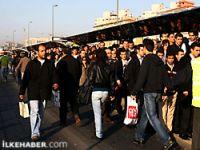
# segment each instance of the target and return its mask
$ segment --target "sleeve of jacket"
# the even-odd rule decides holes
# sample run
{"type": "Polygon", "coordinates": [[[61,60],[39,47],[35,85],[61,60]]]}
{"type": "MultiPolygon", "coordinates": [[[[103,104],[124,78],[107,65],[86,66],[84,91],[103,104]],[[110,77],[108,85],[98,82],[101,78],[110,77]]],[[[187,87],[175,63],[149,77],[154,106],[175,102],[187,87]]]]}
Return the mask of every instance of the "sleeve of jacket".
{"type": "Polygon", "coordinates": [[[32,67],[31,62],[30,60],[26,67],[23,78],[21,82],[19,93],[19,95],[24,95],[27,87],[29,83],[31,75],[31,67],[32,69],[31,65],[32,67]]]}
{"type": "Polygon", "coordinates": [[[113,96],[114,96],[115,90],[115,76],[113,71],[110,71],[110,95],[113,96]]]}
{"type": "Polygon", "coordinates": [[[88,75],[89,85],[93,85],[94,83],[96,70],[95,67],[96,69],[95,64],[91,64],[88,70],[88,75]]]}
{"type": "Polygon", "coordinates": [[[131,94],[134,95],[136,95],[143,87],[145,82],[146,82],[150,67],[149,61],[148,60],[144,58],[144,59],[141,66],[138,76],[136,83],[134,87],[134,89],[133,89],[131,94]]]}
{"type": "Polygon", "coordinates": [[[58,73],[53,63],[50,63],[52,70],[51,68],[52,72],[52,84],[58,83],[59,82],[58,79],[58,73]]]}

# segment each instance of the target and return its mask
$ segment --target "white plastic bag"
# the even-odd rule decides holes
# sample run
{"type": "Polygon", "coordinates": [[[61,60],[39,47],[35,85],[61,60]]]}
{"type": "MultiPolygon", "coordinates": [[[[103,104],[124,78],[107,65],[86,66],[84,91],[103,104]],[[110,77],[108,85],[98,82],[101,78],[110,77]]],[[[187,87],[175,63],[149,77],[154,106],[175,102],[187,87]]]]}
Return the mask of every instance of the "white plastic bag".
{"type": "Polygon", "coordinates": [[[24,118],[28,118],[30,115],[29,114],[29,110],[28,103],[23,102],[19,102],[19,108],[20,116],[24,118]]]}
{"type": "Polygon", "coordinates": [[[126,115],[124,120],[124,124],[127,125],[133,125],[137,124],[138,120],[138,103],[137,105],[136,100],[134,100],[129,96],[127,96],[127,108],[126,115]]]}

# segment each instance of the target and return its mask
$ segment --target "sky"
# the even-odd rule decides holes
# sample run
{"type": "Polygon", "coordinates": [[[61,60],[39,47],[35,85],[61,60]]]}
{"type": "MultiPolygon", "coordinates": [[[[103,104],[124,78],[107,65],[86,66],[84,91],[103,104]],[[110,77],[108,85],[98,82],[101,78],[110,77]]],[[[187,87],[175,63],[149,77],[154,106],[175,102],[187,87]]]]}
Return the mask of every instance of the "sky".
{"type": "MultiPolygon", "coordinates": [[[[13,36],[15,42],[23,43],[28,36],[28,24],[29,26],[29,33],[30,37],[47,37],[51,35],[52,23],[52,6],[56,4],[59,6],[54,8],[54,36],[68,36],[76,34],[82,33],[93,30],[94,23],[96,18],[102,17],[104,11],[116,11],[117,5],[117,0],[0,0],[0,45],[6,41],[13,41],[13,36]],[[33,23],[28,23],[31,21],[33,23]]],[[[162,3],[169,8],[170,2],[179,0],[119,0],[119,9],[129,9],[134,16],[138,16],[146,10],[150,10],[152,4],[158,3],[162,3]]],[[[195,6],[200,6],[200,0],[192,0],[197,5],[195,6]]]]}

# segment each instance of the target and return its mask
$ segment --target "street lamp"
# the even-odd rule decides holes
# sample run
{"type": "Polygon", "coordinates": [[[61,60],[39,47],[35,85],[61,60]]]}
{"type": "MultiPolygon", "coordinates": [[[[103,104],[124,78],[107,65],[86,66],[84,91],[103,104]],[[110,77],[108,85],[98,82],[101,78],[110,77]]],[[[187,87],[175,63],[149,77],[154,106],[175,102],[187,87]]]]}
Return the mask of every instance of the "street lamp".
{"type": "Polygon", "coordinates": [[[59,5],[54,4],[56,5],[52,5],[52,40],[53,42],[54,34],[54,8],[58,6],[59,5]]]}
{"type": "Polygon", "coordinates": [[[28,35],[28,42],[27,43],[29,47],[30,41],[30,25],[32,22],[33,21],[29,21],[28,24],[28,31],[27,29],[28,35]]]}
{"type": "Polygon", "coordinates": [[[117,20],[116,22],[118,25],[119,21],[119,0],[117,0],[117,20]]]}
{"type": "Polygon", "coordinates": [[[14,49],[15,45],[15,34],[16,30],[13,30],[13,40],[12,49],[14,49]]]}

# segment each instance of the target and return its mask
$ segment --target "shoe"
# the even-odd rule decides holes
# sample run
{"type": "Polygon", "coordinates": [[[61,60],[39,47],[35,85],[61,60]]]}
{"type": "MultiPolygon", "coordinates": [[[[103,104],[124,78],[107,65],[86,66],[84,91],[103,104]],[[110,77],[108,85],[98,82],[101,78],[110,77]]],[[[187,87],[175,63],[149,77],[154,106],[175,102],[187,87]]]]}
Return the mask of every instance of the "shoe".
{"type": "Polygon", "coordinates": [[[75,115],[75,125],[78,127],[82,126],[81,125],[81,121],[79,116],[77,115],[75,115]]]}
{"type": "Polygon", "coordinates": [[[188,140],[188,135],[184,133],[182,133],[178,135],[180,136],[179,137],[185,140],[188,140]]]}
{"type": "Polygon", "coordinates": [[[31,138],[32,142],[37,142],[39,140],[39,136],[34,136],[31,138]]]}
{"type": "Polygon", "coordinates": [[[133,139],[133,143],[136,144],[144,144],[144,140],[142,139],[133,139]]]}
{"type": "Polygon", "coordinates": [[[168,143],[163,146],[163,150],[180,150],[181,148],[176,141],[170,139],[168,142],[166,142],[168,143]]]}

